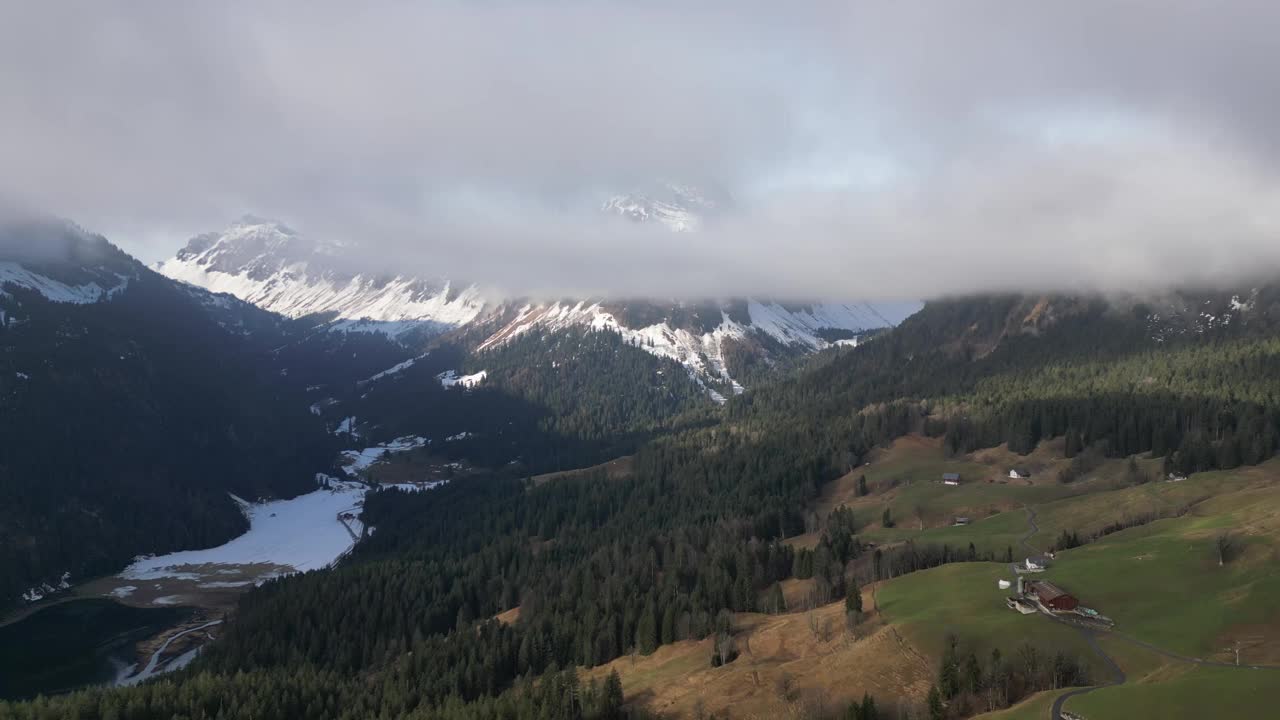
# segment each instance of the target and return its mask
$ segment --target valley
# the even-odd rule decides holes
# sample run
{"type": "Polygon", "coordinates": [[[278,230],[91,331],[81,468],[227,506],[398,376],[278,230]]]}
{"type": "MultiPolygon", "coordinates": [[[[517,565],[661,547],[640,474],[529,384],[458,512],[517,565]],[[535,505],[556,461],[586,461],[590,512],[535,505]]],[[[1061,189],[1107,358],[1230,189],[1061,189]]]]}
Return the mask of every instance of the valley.
{"type": "Polygon", "coordinates": [[[1280,717],[1280,103],[1269,80],[1280,65],[1280,3],[791,3],[496,0],[473,2],[77,3],[0,1],[0,523],[0,720],[1185,720],[1280,717]]]}
{"type": "Polygon", "coordinates": [[[192,613],[190,609],[173,607],[145,609],[125,606],[107,599],[83,598],[47,605],[18,621],[0,625],[0,700],[26,699],[41,694],[53,694],[102,683],[112,684],[129,673],[125,670],[136,662],[136,646],[168,628],[191,621],[192,613]]]}
{"type": "MultiPolygon", "coordinates": [[[[1238,673],[1272,673],[1277,593],[1269,562],[1280,548],[1276,398],[1267,380],[1278,356],[1273,287],[1212,292],[1192,319],[1138,301],[988,296],[932,302],[893,329],[866,333],[852,304],[792,306],[753,300],[700,303],[496,303],[455,324],[410,303],[382,318],[326,313],[288,318],[160,276],[124,258],[129,286],[75,304],[29,275],[11,274],[4,340],[13,374],[5,401],[31,421],[0,428],[54,458],[65,499],[11,477],[10,493],[42,511],[0,523],[12,538],[43,516],[37,568],[12,554],[1,559],[51,590],[6,627],[25,645],[50,619],[98,608],[106,635],[89,655],[72,642],[44,661],[50,675],[29,677],[10,697],[57,690],[56,707],[91,714],[140,697],[161,716],[184,713],[193,676],[205,693],[286,717],[306,713],[323,684],[326,704],[389,717],[511,717],[516,708],[562,709],[568,716],[895,717],[1053,716],[1061,710],[1094,718],[1157,693],[1192,693],[1209,681],[1268,693],[1238,673]],[[121,382],[147,396],[85,394],[133,424],[81,426],[121,441],[59,458],[49,437],[67,437],[60,420],[39,411],[85,389],[83,356],[122,357],[121,382]],[[67,551],[95,545],[63,537],[81,515],[112,523],[91,563],[67,551]],[[164,338],[178,331],[208,354],[169,363],[167,380],[145,374],[168,356],[164,338]],[[1107,617],[1038,608],[1050,594],[1017,596],[1019,576],[1107,617]],[[173,326],[139,336],[135,321],[157,298],[171,304],[173,326]],[[179,417],[201,442],[194,454],[153,417],[179,417]],[[92,457],[112,469],[100,487],[73,470],[92,457]],[[198,532],[166,530],[175,515],[218,525],[198,532]]],[[[299,236],[265,221],[197,241],[190,257],[232,274],[297,272],[299,236]]],[[[29,718],[36,704],[0,704],[0,718],[29,718]]],[[[1209,706],[1191,698],[1168,717],[1193,717],[1209,706]]]]}
{"type": "Polygon", "coordinates": [[[0,699],[23,699],[39,693],[63,692],[104,682],[113,687],[129,687],[155,676],[186,667],[215,636],[216,629],[233,613],[241,595],[275,578],[330,567],[347,554],[367,531],[361,519],[365,493],[387,488],[413,492],[429,490],[464,476],[453,468],[430,462],[429,456],[405,459],[403,453],[421,448],[424,442],[406,442],[344,452],[342,470],[348,481],[319,475],[319,488],[291,499],[251,502],[232,496],[250,525],[245,533],[217,547],[138,557],[119,573],[69,585],[0,619],[11,648],[50,644],[47,657],[34,664],[48,669],[30,677],[14,671],[11,685],[0,688],[0,699]],[[58,654],[66,643],[58,633],[74,621],[107,634],[89,643],[96,648],[89,658],[78,644],[66,648],[66,660],[58,654]]]}

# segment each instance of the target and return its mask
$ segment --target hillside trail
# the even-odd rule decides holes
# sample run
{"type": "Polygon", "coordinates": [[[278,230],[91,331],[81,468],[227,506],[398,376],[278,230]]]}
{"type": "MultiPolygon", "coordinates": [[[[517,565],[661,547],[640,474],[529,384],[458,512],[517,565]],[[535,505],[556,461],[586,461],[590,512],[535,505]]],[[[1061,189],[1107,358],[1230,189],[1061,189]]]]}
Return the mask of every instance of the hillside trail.
{"type": "MultiPolygon", "coordinates": [[[[1114,679],[1111,683],[1074,689],[1057,697],[1051,707],[1050,720],[1062,720],[1062,707],[1068,699],[1089,693],[1101,688],[1122,685],[1128,680],[1120,665],[1098,644],[1099,630],[1082,626],[1059,617],[1047,616],[1053,621],[1069,626],[1076,630],[1109,670],[1114,679]]],[[[1119,639],[1174,661],[1202,666],[1259,670],[1280,670],[1280,665],[1248,665],[1208,660],[1186,656],[1161,648],[1139,639],[1110,629],[1104,635],[1119,639]]],[[[1019,539],[1019,545],[1031,555],[1039,553],[1029,542],[1039,531],[1034,508],[1025,505],[1028,521],[1028,532],[1019,539]]],[[[1013,562],[1010,567],[1016,573],[1017,562],[1013,562]]]]}

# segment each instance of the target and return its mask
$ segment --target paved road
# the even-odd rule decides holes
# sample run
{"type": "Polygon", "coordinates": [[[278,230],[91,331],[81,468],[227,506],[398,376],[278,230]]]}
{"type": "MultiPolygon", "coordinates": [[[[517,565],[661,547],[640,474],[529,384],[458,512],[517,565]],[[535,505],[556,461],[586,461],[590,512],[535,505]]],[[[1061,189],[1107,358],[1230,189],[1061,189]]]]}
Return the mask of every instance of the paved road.
{"type": "Polygon", "coordinates": [[[1097,644],[1097,631],[1077,628],[1088,644],[1101,659],[1110,671],[1113,677],[1113,681],[1106,685],[1097,685],[1073,689],[1058,696],[1053,703],[1050,716],[1051,720],[1060,720],[1063,706],[1068,699],[1089,693],[1101,688],[1123,684],[1127,679],[1126,675],[1116,662],[1097,644]]]}
{"type": "MultiPolygon", "coordinates": [[[[1083,628],[1056,617],[1046,616],[1055,621],[1075,628],[1082,636],[1086,642],[1112,674],[1114,680],[1106,685],[1098,685],[1073,689],[1057,697],[1051,707],[1050,720],[1062,720],[1061,712],[1064,704],[1070,698],[1089,693],[1103,687],[1122,684],[1127,680],[1126,675],[1116,662],[1097,644],[1097,630],[1083,628]]],[[[1039,531],[1035,509],[1026,506],[1029,530],[1019,541],[1020,545],[1033,556],[1038,551],[1028,542],[1039,531]]],[[[1016,561],[1011,567],[1016,568],[1016,561]]]]}
{"type": "Polygon", "coordinates": [[[340,511],[336,514],[336,518],[348,533],[354,543],[359,541],[360,537],[352,528],[348,522],[342,516],[347,513],[358,514],[362,510],[358,507],[354,507],[340,511]]]}
{"type": "MultiPolygon", "coordinates": [[[[1062,707],[1068,699],[1089,693],[1101,688],[1124,684],[1127,679],[1126,675],[1117,663],[1102,648],[1098,642],[1099,630],[1083,627],[1059,617],[1045,616],[1055,621],[1076,629],[1110,672],[1113,679],[1111,683],[1073,689],[1056,698],[1051,708],[1050,720],[1062,720],[1062,707]]],[[[1231,663],[1189,657],[1163,649],[1144,641],[1110,629],[1106,635],[1129,643],[1175,661],[1210,667],[1223,667],[1259,670],[1280,670],[1280,666],[1268,665],[1238,665],[1231,663]]],[[[1034,509],[1026,506],[1029,530],[1019,541],[1020,545],[1032,555],[1038,553],[1029,541],[1039,530],[1034,509]]],[[[1016,568],[1016,561],[1010,568],[1016,568]]]]}

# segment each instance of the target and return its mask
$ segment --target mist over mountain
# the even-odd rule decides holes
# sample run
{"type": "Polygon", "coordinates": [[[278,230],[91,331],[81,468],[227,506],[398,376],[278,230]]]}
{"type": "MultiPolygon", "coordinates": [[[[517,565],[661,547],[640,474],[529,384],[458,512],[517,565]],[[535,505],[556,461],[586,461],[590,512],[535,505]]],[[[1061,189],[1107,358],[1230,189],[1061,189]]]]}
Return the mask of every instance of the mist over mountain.
{"type": "MultiPolygon", "coordinates": [[[[406,341],[465,331],[479,350],[494,348],[530,331],[554,332],[572,328],[609,329],[656,355],[676,360],[701,379],[725,384],[725,392],[740,392],[753,363],[770,364],[842,343],[855,344],[860,336],[895,324],[920,307],[918,302],[874,303],[854,299],[841,303],[787,303],[769,299],[681,300],[649,295],[628,299],[612,297],[559,297],[547,299],[503,295],[497,288],[420,277],[412,274],[353,270],[368,265],[369,249],[355,243],[326,245],[309,239],[281,223],[247,215],[224,230],[195,236],[173,257],[153,266],[163,275],[219,293],[228,293],[262,308],[294,318],[318,316],[335,332],[375,332],[406,341]]],[[[617,196],[600,208],[611,221],[657,226],[664,235],[681,234],[696,242],[699,231],[719,206],[691,187],[677,186],[658,194],[617,196]]]]}
{"type": "Polygon", "coordinates": [[[1261,0],[1097,3],[676,0],[463,0],[338,2],[92,3],[0,2],[0,584],[0,720],[365,720],[626,720],[764,718],[847,720],[1275,717],[1280,695],[1280,168],[1280,4],[1261,0]]]}
{"type": "Polygon", "coordinates": [[[1187,2],[1158,15],[1141,3],[1100,11],[999,4],[1000,24],[971,7],[889,8],[871,3],[818,2],[787,9],[766,3],[711,2],[693,10],[671,3],[457,3],[370,7],[355,23],[337,6],[294,11],[237,3],[128,13],[103,5],[68,14],[42,4],[15,4],[0,15],[0,94],[10,99],[0,193],[101,230],[149,263],[171,256],[174,241],[216,228],[248,209],[283,220],[316,241],[360,241],[374,263],[416,276],[480,279],[515,296],[771,297],[791,300],[906,299],[978,291],[1099,291],[1236,281],[1280,268],[1275,212],[1280,194],[1279,106],[1259,82],[1274,65],[1274,43],[1265,30],[1280,21],[1272,4],[1247,2],[1223,11],[1212,3],[1187,2]],[[650,203],[619,201],[629,215],[663,212],[653,178],[724,190],[733,204],[692,239],[600,216],[599,205],[634,193],[650,203]],[[466,74],[441,72],[466,57],[466,74]],[[156,64],[142,46],[168,59],[156,64]]]}

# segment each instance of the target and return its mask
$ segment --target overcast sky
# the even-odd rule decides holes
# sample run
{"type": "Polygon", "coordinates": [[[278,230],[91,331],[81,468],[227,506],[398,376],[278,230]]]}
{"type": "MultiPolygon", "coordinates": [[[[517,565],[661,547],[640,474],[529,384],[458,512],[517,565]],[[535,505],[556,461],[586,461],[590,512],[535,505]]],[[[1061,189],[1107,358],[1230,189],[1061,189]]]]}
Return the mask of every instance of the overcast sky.
{"type": "Polygon", "coordinates": [[[72,3],[52,1],[0,5],[0,193],[9,200],[70,217],[150,262],[169,255],[193,233],[220,228],[245,212],[278,217],[308,235],[362,245],[366,261],[433,275],[463,277],[515,292],[709,296],[752,294],[799,298],[895,298],[987,289],[1128,288],[1231,280],[1280,271],[1280,42],[1280,2],[1094,2],[609,2],[591,1],[72,3]],[[693,235],[678,235],[601,216],[600,198],[660,179],[720,188],[734,196],[734,208],[693,235]]]}

